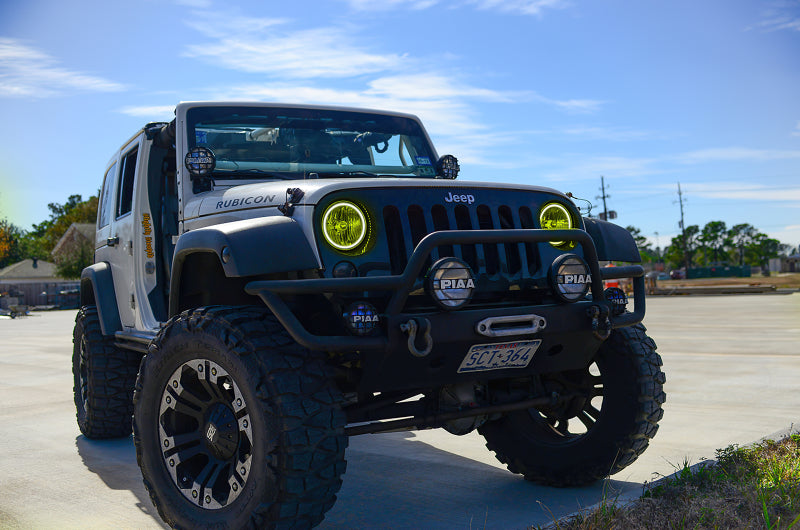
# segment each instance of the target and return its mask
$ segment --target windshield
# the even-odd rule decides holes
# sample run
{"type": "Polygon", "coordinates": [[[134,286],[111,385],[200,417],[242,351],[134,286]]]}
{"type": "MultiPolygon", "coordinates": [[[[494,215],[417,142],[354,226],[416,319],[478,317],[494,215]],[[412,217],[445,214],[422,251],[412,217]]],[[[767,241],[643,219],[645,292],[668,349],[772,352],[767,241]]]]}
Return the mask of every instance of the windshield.
{"type": "Polygon", "coordinates": [[[213,180],[227,179],[302,178],[306,177],[379,176],[431,177],[435,175],[433,153],[419,124],[414,120],[402,117],[343,110],[263,107],[194,107],[187,111],[188,148],[203,147],[211,150],[216,161],[213,180]]]}

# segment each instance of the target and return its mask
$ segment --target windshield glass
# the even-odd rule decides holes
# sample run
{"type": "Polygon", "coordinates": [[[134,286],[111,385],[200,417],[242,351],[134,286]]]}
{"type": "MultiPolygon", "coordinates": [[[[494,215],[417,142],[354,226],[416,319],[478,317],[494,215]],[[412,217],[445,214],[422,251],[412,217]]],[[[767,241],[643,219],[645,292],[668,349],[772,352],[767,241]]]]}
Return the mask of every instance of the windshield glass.
{"type": "Polygon", "coordinates": [[[377,176],[434,177],[433,153],[419,124],[414,120],[402,117],[342,110],[260,107],[195,107],[187,111],[188,148],[203,147],[212,150],[216,163],[213,179],[303,178],[314,172],[319,178],[348,176],[377,176]]]}

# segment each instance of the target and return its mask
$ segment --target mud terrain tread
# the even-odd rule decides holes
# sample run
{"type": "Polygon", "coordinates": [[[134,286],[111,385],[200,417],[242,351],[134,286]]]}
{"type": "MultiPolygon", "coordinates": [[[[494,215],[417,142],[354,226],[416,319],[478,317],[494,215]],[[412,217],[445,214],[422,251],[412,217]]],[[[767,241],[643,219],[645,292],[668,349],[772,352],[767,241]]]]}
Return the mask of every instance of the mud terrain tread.
{"type": "MultiPolygon", "coordinates": [[[[558,469],[559,464],[538,466],[533,466],[523,460],[524,449],[520,448],[520,452],[510,451],[487,439],[487,448],[494,453],[499,461],[505,464],[511,472],[521,474],[528,480],[545,485],[559,487],[570,487],[586,485],[618,472],[634,462],[646,449],[658,430],[658,423],[663,417],[663,405],[667,399],[663,388],[666,378],[661,369],[663,363],[661,357],[656,351],[656,344],[647,334],[643,324],[616,329],[601,349],[610,349],[624,355],[630,369],[635,371],[638,388],[638,409],[633,426],[627,433],[621,433],[615,441],[618,454],[610,466],[604,463],[579,469],[572,468],[571,472],[566,473],[558,469]]],[[[483,434],[485,426],[478,430],[483,434]]]]}
{"type": "Polygon", "coordinates": [[[73,337],[73,365],[74,397],[77,410],[77,419],[80,430],[87,438],[96,439],[122,438],[130,435],[133,410],[133,393],[141,354],[116,347],[113,338],[104,336],[101,331],[97,308],[93,306],[84,306],[78,311],[73,337]],[[80,344],[81,336],[85,336],[88,353],[87,363],[88,407],[84,409],[79,385],[80,371],[80,344]]]}
{"type": "MultiPolygon", "coordinates": [[[[323,520],[325,512],[333,506],[346,468],[344,453],[348,441],[344,433],[346,418],[340,406],[341,397],[331,382],[333,378],[322,357],[298,345],[272,315],[262,308],[241,308],[212,306],[186,311],[170,320],[150,346],[148,356],[156,355],[163,341],[176,334],[209,333],[221,339],[230,352],[237,354],[261,383],[255,390],[259,404],[252,404],[278,417],[281,430],[272,453],[267,456],[268,466],[278,481],[278,498],[264,500],[252,511],[249,523],[250,528],[310,528],[323,520]]],[[[175,528],[180,528],[165,509],[148,476],[144,473],[141,435],[134,423],[134,437],[138,465],[142,468],[145,485],[161,517],[175,528]]],[[[135,401],[140,399],[144,382],[141,375],[136,384],[135,401]]]]}

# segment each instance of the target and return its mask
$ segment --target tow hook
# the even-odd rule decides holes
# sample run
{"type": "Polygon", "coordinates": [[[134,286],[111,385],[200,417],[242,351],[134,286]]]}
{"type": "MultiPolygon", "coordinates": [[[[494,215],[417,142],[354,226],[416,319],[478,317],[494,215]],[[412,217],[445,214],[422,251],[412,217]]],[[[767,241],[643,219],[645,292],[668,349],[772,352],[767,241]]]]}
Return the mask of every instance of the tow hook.
{"type": "Polygon", "coordinates": [[[411,319],[400,325],[400,330],[408,336],[408,348],[411,354],[417,357],[422,357],[426,356],[431,352],[433,345],[433,341],[430,333],[431,325],[429,320],[425,318],[420,318],[419,324],[416,319],[411,319]],[[416,338],[418,333],[424,338],[424,348],[420,351],[416,345],[416,338]]]}
{"type": "Polygon", "coordinates": [[[612,327],[608,314],[609,313],[607,308],[602,309],[594,304],[587,311],[588,316],[592,319],[592,331],[594,336],[601,340],[606,340],[610,335],[612,327]]]}

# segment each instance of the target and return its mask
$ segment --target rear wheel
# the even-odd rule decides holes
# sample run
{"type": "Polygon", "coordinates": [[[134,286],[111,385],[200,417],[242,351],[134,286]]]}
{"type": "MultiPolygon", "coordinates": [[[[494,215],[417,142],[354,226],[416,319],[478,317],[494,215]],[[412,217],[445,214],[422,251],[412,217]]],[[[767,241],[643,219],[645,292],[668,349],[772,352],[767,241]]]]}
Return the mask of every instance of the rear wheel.
{"type": "Polygon", "coordinates": [[[78,312],[74,329],[73,344],[73,360],[74,398],[77,411],[77,420],[80,431],[88,438],[97,439],[127,437],[131,432],[133,405],[133,392],[139,365],[141,354],[115,347],[113,338],[102,334],[97,310],[95,306],[84,306],[78,312]]]}
{"type": "Polygon", "coordinates": [[[322,521],[325,512],[333,506],[345,467],[344,452],[347,442],[339,396],[322,358],[294,343],[279,323],[262,309],[212,307],[188,311],[170,321],[155,340],[144,361],[135,396],[134,440],[146,487],[163,520],[177,529],[215,526],[237,528],[310,527],[322,521]]]}
{"type": "Polygon", "coordinates": [[[546,391],[562,394],[575,393],[579,395],[555,407],[518,411],[486,423],[478,430],[487,440],[487,446],[512,472],[523,474],[526,479],[551,486],[576,486],[590,483],[615,473],[630,465],[647,447],[658,428],[658,422],[663,416],[662,406],[666,398],[663,388],[665,376],[661,370],[662,362],[653,340],[646,335],[642,324],[615,330],[601,348],[590,366],[585,369],[549,375],[542,379],[546,391]]]}

